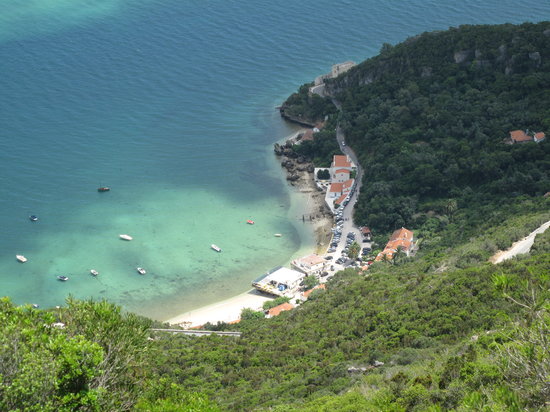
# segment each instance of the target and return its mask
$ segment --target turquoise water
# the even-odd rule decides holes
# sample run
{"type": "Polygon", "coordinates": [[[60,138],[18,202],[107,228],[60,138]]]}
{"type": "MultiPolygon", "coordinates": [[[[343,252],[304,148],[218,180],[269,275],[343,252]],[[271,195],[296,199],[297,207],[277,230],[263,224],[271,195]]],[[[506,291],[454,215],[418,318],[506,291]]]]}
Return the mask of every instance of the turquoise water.
{"type": "Polygon", "coordinates": [[[10,295],[17,303],[34,302],[44,307],[61,304],[68,293],[78,297],[105,297],[132,311],[162,319],[245,290],[257,275],[309,248],[311,241],[309,231],[289,210],[292,195],[271,152],[272,143],[296,129],[281,121],[275,109],[297,86],[329,70],[332,64],[349,59],[360,61],[375,54],[384,42],[395,43],[417,33],[464,24],[536,21],[550,17],[550,3],[541,1],[462,1],[393,1],[381,7],[379,2],[308,0],[298,2],[190,0],[14,1],[7,3],[0,16],[0,295],[10,295]],[[118,240],[120,232],[134,236],[132,243],[118,240]],[[112,186],[112,192],[98,194],[98,185],[112,186]],[[14,255],[23,253],[30,261],[20,265],[14,255]],[[142,277],[135,272],[136,265],[146,267],[148,274],[142,277]],[[56,282],[57,273],[70,276],[70,282],[56,282]],[[212,242],[223,248],[221,255],[209,250],[212,242]],[[87,274],[91,267],[101,271],[96,279],[87,274]],[[41,217],[35,224],[27,219],[31,213],[41,217]],[[247,218],[257,221],[254,226],[246,225],[247,218]]]}

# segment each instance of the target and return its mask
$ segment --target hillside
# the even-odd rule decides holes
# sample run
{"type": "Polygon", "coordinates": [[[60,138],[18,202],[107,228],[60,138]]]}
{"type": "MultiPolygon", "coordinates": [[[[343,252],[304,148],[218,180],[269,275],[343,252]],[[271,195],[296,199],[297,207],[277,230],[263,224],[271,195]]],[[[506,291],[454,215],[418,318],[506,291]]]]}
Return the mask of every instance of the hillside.
{"type": "MultiPolygon", "coordinates": [[[[482,226],[489,227],[508,217],[516,215],[521,208],[544,209],[546,202],[536,200],[550,190],[550,147],[548,139],[538,144],[506,144],[510,131],[518,129],[550,133],[550,22],[536,24],[489,26],[464,26],[444,32],[422,34],[395,46],[385,45],[379,55],[362,63],[339,77],[326,82],[326,88],[341,105],[341,114],[331,116],[327,128],[334,128],[338,122],[344,130],[347,142],[357,153],[365,172],[362,192],[355,213],[355,222],[367,225],[376,231],[385,233],[402,226],[412,226],[429,233],[433,226],[451,226],[444,238],[447,246],[466,240],[482,226]],[[528,204],[521,205],[528,198],[528,204]]],[[[306,97],[307,87],[299,90],[284,103],[289,111],[297,101],[296,109],[307,114],[309,101],[320,109],[319,97],[306,97]]],[[[322,163],[332,154],[333,146],[326,151],[320,142],[306,143],[298,151],[322,163]]],[[[328,109],[319,118],[332,112],[328,109]]]]}
{"type": "Polygon", "coordinates": [[[285,110],[312,123],[327,118],[325,127],[312,142],[304,142],[294,149],[318,164],[326,164],[338,148],[333,135],[337,123],[345,129],[346,140],[358,155],[366,176],[355,216],[356,222],[370,225],[380,246],[390,230],[405,224],[422,240],[417,257],[374,263],[365,274],[349,268],[330,279],[325,290],[314,291],[305,303],[272,319],[263,319],[263,313],[246,311],[238,324],[207,325],[215,329],[242,331],[240,338],[218,336],[192,337],[151,332],[154,322],[127,313],[107,302],[82,302],[69,299],[65,308],[44,311],[27,306],[16,307],[7,299],[0,300],[0,410],[66,411],[70,410],[205,411],[447,411],[542,411],[550,403],[550,312],[550,231],[537,235],[530,253],[495,265],[487,261],[499,249],[504,249],[550,219],[550,176],[549,141],[507,144],[509,130],[522,129],[550,132],[550,23],[516,25],[467,26],[436,33],[425,33],[396,46],[385,45],[380,54],[326,84],[342,109],[337,111],[330,98],[311,97],[305,85],[285,103],[285,110]]]}

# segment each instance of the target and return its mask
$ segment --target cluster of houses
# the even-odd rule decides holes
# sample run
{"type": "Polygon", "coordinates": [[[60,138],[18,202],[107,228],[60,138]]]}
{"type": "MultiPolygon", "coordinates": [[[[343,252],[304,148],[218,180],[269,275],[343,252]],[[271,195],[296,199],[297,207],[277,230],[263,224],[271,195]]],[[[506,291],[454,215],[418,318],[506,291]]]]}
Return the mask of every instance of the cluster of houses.
{"type": "Polygon", "coordinates": [[[525,131],[521,130],[510,131],[510,140],[512,144],[524,143],[531,142],[539,143],[545,139],[545,133],[541,132],[531,132],[528,130],[525,131]]]}
{"type": "Polygon", "coordinates": [[[326,190],[325,201],[330,210],[334,213],[336,209],[345,204],[346,200],[349,200],[348,196],[352,193],[355,187],[355,180],[353,177],[356,170],[356,166],[347,155],[334,155],[330,168],[316,168],[314,172],[317,185],[322,189],[326,190]],[[329,179],[319,179],[317,173],[323,169],[329,172],[329,179]]]}

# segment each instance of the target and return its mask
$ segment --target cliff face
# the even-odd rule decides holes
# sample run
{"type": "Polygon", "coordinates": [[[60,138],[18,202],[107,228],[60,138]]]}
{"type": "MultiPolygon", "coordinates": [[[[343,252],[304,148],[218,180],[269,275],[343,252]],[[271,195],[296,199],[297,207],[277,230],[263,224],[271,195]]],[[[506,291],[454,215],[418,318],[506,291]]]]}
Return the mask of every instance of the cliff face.
{"type": "Polygon", "coordinates": [[[386,77],[430,77],[436,74],[442,75],[449,71],[449,64],[460,66],[469,66],[472,70],[500,72],[506,75],[529,74],[548,66],[550,59],[550,21],[536,24],[527,23],[519,26],[510,25],[488,26],[462,26],[443,32],[432,32],[413,37],[395,46],[384,44],[379,55],[367,60],[335,79],[328,79],[325,83],[326,93],[333,97],[348,88],[370,84],[386,77]]]}

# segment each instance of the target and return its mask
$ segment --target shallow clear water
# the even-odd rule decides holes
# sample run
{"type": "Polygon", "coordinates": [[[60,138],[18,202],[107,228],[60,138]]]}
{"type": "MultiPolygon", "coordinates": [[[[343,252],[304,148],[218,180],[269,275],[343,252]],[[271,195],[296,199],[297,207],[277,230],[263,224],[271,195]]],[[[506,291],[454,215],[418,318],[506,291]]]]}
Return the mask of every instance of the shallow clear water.
{"type": "Polygon", "coordinates": [[[464,24],[536,21],[549,17],[550,5],[541,1],[465,1],[456,6],[454,1],[395,1],[381,7],[379,2],[307,0],[301,2],[164,0],[134,1],[125,0],[28,2],[17,0],[3,6],[0,23],[0,295],[10,295],[17,303],[34,302],[44,307],[61,304],[68,293],[78,297],[104,297],[137,312],[162,319],[203,304],[246,290],[254,277],[307,249],[311,242],[308,230],[289,210],[292,195],[271,152],[270,144],[296,129],[282,122],[274,108],[298,86],[329,70],[331,64],[350,59],[358,61],[376,54],[383,42],[395,43],[420,32],[464,24]],[[97,194],[98,185],[112,186],[112,192],[97,194]],[[148,274],[142,277],[135,272],[136,265],[146,267],[148,274]],[[56,274],[70,275],[70,282],[56,282],[56,274]],[[120,241],[119,233],[132,234],[133,242],[120,241]],[[15,253],[30,258],[24,265],[16,262],[15,253]],[[209,250],[212,242],[223,248],[221,255],[209,250]],[[96,279],[87,274],[91,267],[101,271],[96,279]],[[34,224],[27,219],[31,213],[41,218],[34,224]],[[257,221],[254,226],[246,225],[247,218],[257,221]],[[284,233],[284,238],[274,238],[273,233],[284,233]]]}

